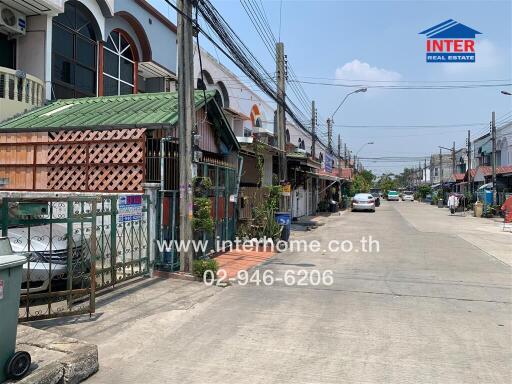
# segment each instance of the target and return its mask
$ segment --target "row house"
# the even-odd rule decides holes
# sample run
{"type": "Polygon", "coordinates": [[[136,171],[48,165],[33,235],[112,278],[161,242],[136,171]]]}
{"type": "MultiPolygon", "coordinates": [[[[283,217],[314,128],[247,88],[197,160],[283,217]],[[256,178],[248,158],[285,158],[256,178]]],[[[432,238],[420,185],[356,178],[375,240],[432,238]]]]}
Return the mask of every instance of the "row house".
{"type": "MultiPolygon", "coordinates": [[[[236,75],[208,52],[201,50],[201,60],[196,46],[194,64],[198,89],[217,90],[222,96],[222,106],[240,144],[243,166],[240,181],[240,193],[239,218],[243,220],[252,218],[252,209],[264,201],[266,192],[264,188],[278,182],[278,151],[275,119],[276,107],[274,103],[255,91],[236,75]]],[[[318,209],[319,201],[333,197],[330,193],[334,187],[339,191],[342,163],[322,142],[316,141],[316,156],[312,157],[312,136],[308,129],[297,124],[288,118],[286,124],[285,134],[288,169],[288,177],[291,183],[290,199],[293,218],[314,214],[318,209]]],[[[347,166],[342,179],[348,182],[352,175],[347,166]]]]}
{"type": "MultiPolygon", "coordinates": [[[[455,156],[455,168],[453,168],[453,159],[452,154],[443,154],[441,160],[438,154],[431,155],[431,183],[434,184],[446,183],[451,190],[462,193],[469,191],[475,191],[484,186],[491,188],[492,178],[492,141],[490,133],[486,133],[472,141],[471,164],[468,164],[467,148],[462,148],[456,151],[455,156]],[[471,165],[471,171],[468,173],[469,165],[471,165]],[[442,161],[442,172],[440,165],[442,161]],[[441,171],[443,176],[441,180],[441,171]]],[[[498,194],[498,202],[503,201],[508,194],[512,193],[512,123],[506,123],[496,128],[496,183],[498,194]]]]}
{"type": "Polygon", "coordinates": [[[4,23],[0,29],[0,46],[2,53],[0,60],[0,121],[42,105],[48,100],[158,92],[173,90],[176,77],[176,26],[144,0],[32,0],[14,1],[8,0],[1,3],[2,15],[12,15],[14,26],[4,23]]]}
{"type": "MultiPolygon", "coordinates": [[[[147,182],[158,186],[158,217],[152,220],[158,226],[157,235],[164,240],[174,240],[178,237],[179,167],[177,124],[178,112],[176,86],[176,26],[144,0],[33,0],[13,1],[0,1],[1,15],[14,15],[15,24],[0,27],[0,46],[7,56],[0,55],[0,188],[9,191],[20,191],[134,194],[141,194],[147,182]]],[[[195,92],[198,141],[194,141],[195,175],[209,177],[212,181],[211,199],[215,230],[214,236],[222,240],[233,239],[236,231],[236,199],[240,170],[239,154],[240,148],[226,110],[225,91],[215,90],[195,92]]],[[[179,261],[175,254],[163,254],[160,263],[163,269],[177,269],[179,261]]]]}

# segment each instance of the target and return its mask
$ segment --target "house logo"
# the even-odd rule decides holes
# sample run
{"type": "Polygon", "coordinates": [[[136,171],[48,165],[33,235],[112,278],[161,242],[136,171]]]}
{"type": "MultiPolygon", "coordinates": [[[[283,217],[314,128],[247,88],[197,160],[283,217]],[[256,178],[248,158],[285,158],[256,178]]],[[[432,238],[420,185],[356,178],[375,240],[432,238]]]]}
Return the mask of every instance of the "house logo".
{"type": "Polygon", "coordinates": [[[475,63],[475,41],[476,35],[481,33],[471,28],[452,19],[450,19],[425,30],[418,34],[426,35],[426,63],[475,63]]]}

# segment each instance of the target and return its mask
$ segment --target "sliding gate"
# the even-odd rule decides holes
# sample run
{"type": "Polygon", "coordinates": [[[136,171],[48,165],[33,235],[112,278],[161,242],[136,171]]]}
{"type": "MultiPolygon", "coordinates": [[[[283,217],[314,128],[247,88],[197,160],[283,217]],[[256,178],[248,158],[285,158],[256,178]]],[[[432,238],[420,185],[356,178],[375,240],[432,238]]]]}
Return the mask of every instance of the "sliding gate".
{"type": "Polygon", "coordinates": [[[91,313],[95,312],[95,297],[97,291],[129,279],[146,274],[149,268],[148,255],[148,217],[146,198],[142,195],[109,195],[80,197],[75,194],[71,197],[29,198],[2,198],[0,206],[1,234],[9,239],[13,252],[27,256],[27,261],[23,266],[23,277],[19,317],[20,321],[38,320],[76,314],[91,313]]]}

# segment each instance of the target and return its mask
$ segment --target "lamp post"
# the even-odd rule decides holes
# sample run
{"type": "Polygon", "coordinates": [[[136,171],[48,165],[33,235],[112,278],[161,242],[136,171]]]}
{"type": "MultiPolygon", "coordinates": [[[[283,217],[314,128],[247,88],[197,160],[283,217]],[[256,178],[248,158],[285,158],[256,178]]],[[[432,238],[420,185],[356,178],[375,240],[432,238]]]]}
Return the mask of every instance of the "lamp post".
{"type": "Polygon", "coordinates": [[[373,142],[366,142],[368,143],[364,143],[359,149],[356,153],[356,156],[360,153],[363,148],[368,145],[372,145],[375,143],[373,142]]]}
{"type": "MultiPolygon", "coordinates": [[[[355,157],[359,156],[358,155],[362,150],[365,146],[369,145],[373,145],[375,143],[373,142],[366,142],[368,143],[364,143],[359,149],[356,153],[355,157]]],[[[355,164],[355,167],[357,171],[357,164],[355,164]]]]}
{"type": "Polygon", "coordinates": [[[331,123],[334,123],[334,116],[338,111],[350,95],[357,93],[363,93],[367,91],[367,88],[364,87],[351,92],[346,95],[345,96],[334,112],[332,114],[330,119],[331,123]]]}

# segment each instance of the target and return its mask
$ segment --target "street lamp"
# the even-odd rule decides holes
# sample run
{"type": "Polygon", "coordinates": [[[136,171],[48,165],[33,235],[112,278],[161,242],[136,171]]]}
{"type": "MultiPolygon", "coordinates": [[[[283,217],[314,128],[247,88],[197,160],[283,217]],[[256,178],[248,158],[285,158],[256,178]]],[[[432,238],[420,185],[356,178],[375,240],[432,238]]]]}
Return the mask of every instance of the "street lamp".
{"type": "Polygon", "coordinates": [[[361,161],[358,158],[358,156],[361,151],[365,146],[369,145],[373,145],[375,143],[373,142],[367,142],[362,145],[356,153],[354,157],[355,160],[354,167],[357,171],[357,160],[361,161]]]}
{"type": "Polygon", "coordinates": [[[512,93],[507,91],[501,90],[501,92],[502,94],[512,96],[512,93]]]}
{"type": "Polygon", "coordinates": [[[351,92],[347,94],[338,106],[334,112],[331,116],[331,122],[334,122],[334,116],[338,111],[344,103],[349,96],[356,93],[363,93],[367,91],[367,89],[368,88],[364,87],[351,92]]]}
{"type": "Polygon", "coordinates": [[[366,142],[368,143],[364,143],[356,153],[356,157],[366,145],[372,145],[375,143],[373,142],[366,142]]]}

